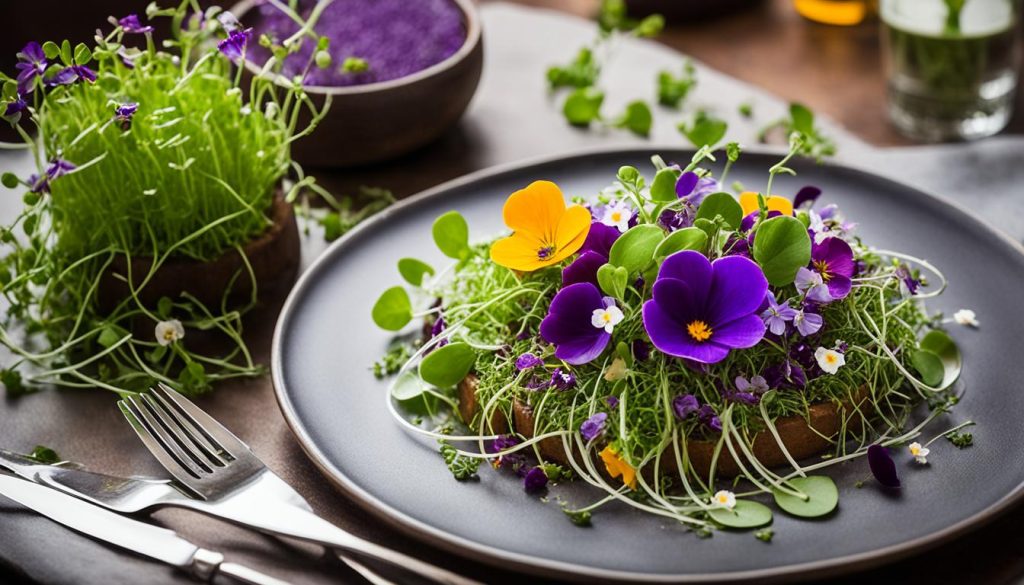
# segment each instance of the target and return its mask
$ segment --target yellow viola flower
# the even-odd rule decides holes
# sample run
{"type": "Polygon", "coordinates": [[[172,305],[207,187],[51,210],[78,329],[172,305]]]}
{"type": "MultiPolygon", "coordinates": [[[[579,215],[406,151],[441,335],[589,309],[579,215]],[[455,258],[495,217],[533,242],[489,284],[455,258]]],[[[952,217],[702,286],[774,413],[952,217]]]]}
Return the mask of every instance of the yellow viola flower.
{"type": "MultiPolygon", "coordinates": [[[[777,211],[783,215],[788,216],[793,215],[793,205],[791,201],[783,196],[773,195],[766,198],[768,212],[777,211]]],[[[758,200],[758,193],[750,191],[741,193],[739,200],[745,217],[759,209],[758,200]]]]}
{"type": "Polygon", "coordinates": [[[587,209],[579,205],[566,206],[563,195],[558,186],[549,181],[537,181],[510,195],[503,208],[504,223],[513,230],[513,234],[494,243],[490,251],[491,259],[498,264],[517,271],[528,272],[558,263],[579,250],[582,246],[590,229],[591,215],[587,209]]]}
{"type": "Polygon", "coordinates": [[[601,451],[600,456],[604,463],[607,471],[612,478],[621,476],[623,483],[632,489],[636,490],[636,470],[625,461],[610,444],[601,451]]]}

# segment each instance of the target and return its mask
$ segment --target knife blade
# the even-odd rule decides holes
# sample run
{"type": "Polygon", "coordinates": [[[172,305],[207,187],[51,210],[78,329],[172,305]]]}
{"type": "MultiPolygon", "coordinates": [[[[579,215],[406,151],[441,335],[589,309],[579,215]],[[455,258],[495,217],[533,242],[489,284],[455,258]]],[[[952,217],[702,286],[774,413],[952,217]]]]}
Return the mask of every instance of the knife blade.
{"type": "Polygon", "coordinates": [[[62,525],[96,539],[182,569],[198,579],[207,581],[219,573],[252,585],[287,585],[287,583],[240,565],[224,562],[224,557],[219,553],[201,548],[177,535],[174,531],[131,519],[103,509],[48,487],[0,473],[0,494],[62,525]]]}

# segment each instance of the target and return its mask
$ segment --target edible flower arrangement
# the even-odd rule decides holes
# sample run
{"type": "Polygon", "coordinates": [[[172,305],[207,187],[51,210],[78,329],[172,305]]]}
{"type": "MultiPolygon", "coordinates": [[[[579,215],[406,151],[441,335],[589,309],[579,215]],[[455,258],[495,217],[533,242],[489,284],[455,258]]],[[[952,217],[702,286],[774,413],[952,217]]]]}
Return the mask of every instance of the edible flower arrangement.
{"type": "MultiPolygon", "coordinates": [[[[598,494],[590,504],[563,507],[573,522],[588,524],[593,511],[612,500],[683,523],[705,536],[714,528],[763,528],[771,523],[774,508],[798,517],[823,517],[836,509],[840,490],[822,470],[863,456],[887,490],[901,486],[894,459],[927,466],[930,442],[945,437],[963,447],[971,436],[959,432],[969,421],[925,439],[926,428],[958,401],[953,386],[961,370],[960,352],[942,327],[949,321],[928,312],[923,302],[945,289],[942,272],[922,259],[872,248],[860,239],[835,205],[819,205],[820,189],[808,185],[790,196],[773,192],[772,183],[802,146],[800,134],[793,134],[790,153],[770,169],[764,191],[724,192],[729,169],[741,155],[738,145],[729,143],[720,177],[703,167],[715,158],[709,147],[701,148],[687,164],[669,164],[654,156],[655,173],[650,181],[635,167],[621,167],[615,184],[593,197],[568,200],[555,183],[539,180],[509,195],[502,214],[510,235],[471,246],[466,221],[455,211],[439,217],[433,228],[434,241],[455,264],[444,272],[411,257],[399,260],[399,270],[410,286],[387,289],[373,308],[373,318],[383,329],[402,331],[417,316],[426,320],[412,348],[399,342],[377,370],[395,375],[388,402],[397,422],[415,434],[439,440],[443,458],[457,479],[471,478],[485,460],[497,470],[521,477],[527,492],[539,492],[570,478],[593,485],[598,494]]],[[[955,321],[977,326],[973,313],[961,310],[955,321]]],[[[757,538],[770,539],[772,531],[763,529],[757,538]]]]}

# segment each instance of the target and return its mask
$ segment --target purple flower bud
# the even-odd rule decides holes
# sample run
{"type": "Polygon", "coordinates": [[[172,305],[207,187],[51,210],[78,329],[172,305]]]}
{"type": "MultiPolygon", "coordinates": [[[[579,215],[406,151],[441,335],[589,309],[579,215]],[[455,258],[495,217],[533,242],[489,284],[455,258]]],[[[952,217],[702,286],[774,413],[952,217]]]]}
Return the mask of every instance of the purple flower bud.
{"type": "Polygon", "coordinates": [[[607,413],[600,412],[595,414],[582,423],[580,430],[582,437],[588,442],[593,440],[603,433],[606,421],[608,417],[607,413]]]}
{"type": "Polygon", "coordinates": [[[517,358],[515,366],[518,371],[529,369],[542,365],[543,361],[532,353],[524,353],[517,358]]]}
{"type": "Polygon", "coordinates": [[[244,58],[248,42],[252,35],[252,27],[244,30],[237,29],[230,31],[229,36],[218,44],[218,48],[221,53],[237,64],[244,58]]]}
{"type": "Polygon", "coordinates": [[[618,397],[609,395],[604,399],[608,407],[613,409],[618,407],[620,402],[618,397]]]}
{"type": "Polygon", "coordinates": [[[530,469],[526,474],[524,478],[524,490],[528,493],[537,493],[545,489],[548,483],[548,479],[546,474],[541,467],[537,466],[530,469]]]}
{"type": "Polygon", "coordinates": [[[121,18],[118,23],[124,31],[125,33],[136,34],[142,34],[151,32],[155,29],[151,26],[142,26],[138,16],[133,13],[121,18]]]}
{"type": "Polygon", "coordinates": [[[115,109],[115,120],[119,122],[122,129],[126,131],[131,127],[133,117],[137,111],[139,104],[130,102],[117,105],[115,109]]]}
{"type": "Polygon", "coordinates": [[[691,394],[685,394],[674,397],[672,405],[675,415],[681,420],[685,419],[691,414],[698,411],[699,405],[697,398],[691,394]]]}

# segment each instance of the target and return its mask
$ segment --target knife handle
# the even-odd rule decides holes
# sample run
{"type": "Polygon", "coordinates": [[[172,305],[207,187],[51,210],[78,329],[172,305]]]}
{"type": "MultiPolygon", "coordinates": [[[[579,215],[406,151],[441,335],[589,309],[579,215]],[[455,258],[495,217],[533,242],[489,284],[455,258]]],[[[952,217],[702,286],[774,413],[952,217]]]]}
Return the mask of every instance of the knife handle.
{"type": "Polygon", "coordinates": [[[210,582],[218,575],[228,576],[238,582],[248,585],[291,585],[287,582],[274,578],[250,568],[235,563],[225,562],[223,554],[204,549],[198,549],[192,558],[191,573],[201,581],[210,582]]]}

